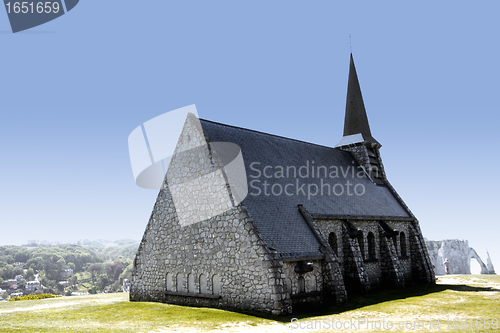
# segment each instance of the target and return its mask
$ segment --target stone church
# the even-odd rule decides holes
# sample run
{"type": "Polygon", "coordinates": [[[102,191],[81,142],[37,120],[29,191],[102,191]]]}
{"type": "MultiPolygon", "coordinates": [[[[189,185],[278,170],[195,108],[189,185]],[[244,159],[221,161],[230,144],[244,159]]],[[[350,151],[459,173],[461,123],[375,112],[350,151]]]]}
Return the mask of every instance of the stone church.
{"type": "Polygon", "coordinates": [[[131,281],[130,300],[163,302],[172,304],[258,311],[278,315],[289,314],[311,305],[343,305],[349,295],[368,292],[377,288],[401,288],[414,284],[435,283],[435,276],[418,221],[388,181],[380,154],[381,144],[372,136],[353,60],[351,54],[343,138],[335,147],[328,147],[205,120],[188,115],[135,259],[131,281]],[[234,175],[234,164],[228,163],[228,155],[217,148],[217,143],[229,143],[237,149],[231,155],[241,157],[239,168],[244,170],[244,181],[234,175]]]}

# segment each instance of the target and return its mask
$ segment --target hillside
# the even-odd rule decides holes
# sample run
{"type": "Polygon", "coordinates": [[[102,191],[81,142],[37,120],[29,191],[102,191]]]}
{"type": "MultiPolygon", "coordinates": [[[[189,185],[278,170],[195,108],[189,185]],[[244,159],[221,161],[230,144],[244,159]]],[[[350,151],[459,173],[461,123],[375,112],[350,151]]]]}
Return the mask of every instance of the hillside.
{"type": "Polygon", "coordinates": [[[87,293],[110,292],[121,291],[123,280],[130,277],[132,262],[138,247],[138,243],[130,240],[123,240],[112,243],[101,241],[87,241],[82,244],[72,244],[17,246],[0,246],[0,290],[0,296],[6,297],[5,292],[9,295],[38,293],[46,292],[63,295],[87,293]],[[30,281],[36,282],[34,285],[30,281]]]}
{"type": "Polygon", "coordinates": [[[128,293],[67,297],[34,301],[0,302],[0,326],[3,332],[167,332],[203,332],[207,331],[240,332],[289,332],[291,328],[311,328],[333,323],[347,325],[351,323],[368,322],[343,331],[347,332],[382,330],[375,327],[366,330],[366,325],[388,325],[392,322],[394,332],[405,331],[397,325],[409,325],[405,330],[427,332],[431,322],[436,325],[432,331],[457,331],[462,324],[461,332],[489,332],[498,330],[500,315],[499,303],[500,299],[500,276],[472,275],[455,275],[440,278],[436,286],[418,286],[400,290],[378,291],[368,295],[353,297],[347,306],[342,308],[334,307],[319,312],[292,316],[270,318],[215,309],[186,307],[157,303],[128,302],[128,293]],[[290,323],[293,317],[300,318],[300,324],[296,322],[290,323]],[[419,322],[424,326],[419,329],[419,322]]]}

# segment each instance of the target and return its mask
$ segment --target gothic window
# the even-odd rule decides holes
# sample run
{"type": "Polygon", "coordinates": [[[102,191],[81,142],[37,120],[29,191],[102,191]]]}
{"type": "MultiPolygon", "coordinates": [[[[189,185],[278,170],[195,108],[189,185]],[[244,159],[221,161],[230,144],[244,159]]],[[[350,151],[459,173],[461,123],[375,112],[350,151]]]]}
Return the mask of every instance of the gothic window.
{"type": "Polygon", "coordinates": [[[358,236],[358,241],[360,249],[361,255],[361,256],[364,260],[365,256],[364,249],[364,237],[362,233],[360,234],[362,235],[358,236]]]}
{"type": "Polygon", "coordinates": [[[305,281],[303,276],[299,276],[298,281],[298,293],[305,293],[305,281]]]}
{"type": "Polygon", "coordinates": [[[216,273],[212,278],[213,294],[216,295],[220,295],[221,289],[220,283],[220,279],[218,275],[216,273]]]}
{"type": "Polygon", "coordinates": [[[166,290],[171,291],[172,291],[173,288],[172,273],[167,273],[166,276],[166,290]]]}
{"type": "Polygon", "coordinates": [[[195,293],[195,287],[194,276],[191,272],[188,276],[188,292],[191,293],[195,293]]]}
{"type": "Polygon", "coordinates": [[[177,292],[181,292],[185,291],[184,286],[184,281],[182,273],[178,273],[176,278],[176,282],[177,292]]]}
{"type": "Polygon", "coordinates": [[[317,289],[317,283],[316,276],[312,275],[307,278],[306,285],[307,283],[306,290],[307,292],[316,291],[317,289]]]}
{"type": "Polygon", "coordinates": [[[287,286],[286,285],[287,291],[287,293],[291,294],[292,292],[292,282],[290,278],[286,278],[286,282],[287,286]]]}
{"type": "Polygon", "coordinates": [[[205,275],[201,273],[199,281],[200,291],[201,294],[206,294],[207,292],[207,279],[205,275]]]}
{"type": "Polygon", "coordinates": [[[369,232],[367,237],[368,245],[368,256],[369,260],[375,260],[376,258],[376,246],[375,237],[373,233],[371,232],[369,232]]]}
{"type": "Polygon", "coordinates": [[[335,232],[331,232],[329,235],[329,239],[328,240],[329,244],[337,257],[338,255],[338,246],[337,237],[335,232]]]}
{"type": "Polygon", "coordinates": [[[407,255],[407,250],[406,237],[404,232],[402,232],[400,233],[400,237],[401,255],[402,257],[406,257],[408,254],[407,255]]]}

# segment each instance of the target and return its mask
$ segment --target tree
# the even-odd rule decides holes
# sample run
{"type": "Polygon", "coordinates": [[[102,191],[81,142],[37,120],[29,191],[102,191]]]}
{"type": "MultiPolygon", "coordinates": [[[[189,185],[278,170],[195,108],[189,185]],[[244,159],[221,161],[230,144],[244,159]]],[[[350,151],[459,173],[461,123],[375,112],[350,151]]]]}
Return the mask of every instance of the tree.
{"type": "Polygon", "coordinates": [[[0,277],[1,277],[5,280],[12,279],[15,277],[14,272],[14,266],[12,265],[7,265],[0,269],[0,277]]]}
{"type": "Polygon", "coordinates": [[[76,275],[73,275],[70,279],[72,287],[73,286],[74,286],[78,284],[78,279],[76,275]]]}
{"type": "Polygon", "coordinates": [[[24,270],[19,267],[16,266],[14,269],[14,276],[21,275],[25,276],[24,275],[24,270]]]}
{"type": "Polygon", "coordinates": [[[44,261],[42,257],[34,257],[36,258],[32,258],[27,261],[26,266],[28,269],[31,268],[34,270],[43,270],[44,268],[44,261]]]}
{"type": "Polygon", "coordinates": [[[61,256],[61,258],[57,260],[55,264],[56,264],[57,268],[60,271],[64,271],[62,270],[66,269],[66,261],[61,256]]]}
{"type": "Polygon", "coordinates": [[[124,267],[122,263],[119,261],[115,261],[114,264],[114,280],[118,280],[120,276],[120,274],[124,271],[124,267]]]}
{"type": "Polygon", "coordinates": [[[26,250],[22,250],[18,252],[14,255],[14,258],[17,263],[18,262],[26,263],[29,259],[29,252],[26,250]]]}
{"type": "Polygon", "coordinates": [[[96,275],[101,271],[101,265],[99,264],[91,264],[87,269],[87,271],[91,273],[92,278],[92,282],[95,282],[96,275]]]}
{"type": "Polygon", "coordinates": [[[115,266],[113,262],[106,262],[102,264],[102,272],[106,274],[108,279],[108,280],[112,280],[114,276],[114,272],[115,266]]]}
{"type": "Polygon", "coordinates": [[[34,274],[35,276],[33,268],[29,268],[26,273],[26,277],[24,278],[28,281],[30,281],[34,280],[34,274]]]}
{"type": "Polygon", "coordinates": [[[76,267],[74,263],[72,262],[68,262],[67,264],[68,268],[73,269],[71,270],[76,271],[76,267]]]}
{"type": "Polygon", "coordinates": [[[11,255],[5,255],[4,257],[3,255],[2,261],[6,261],[9,264],[13,264],[15,261],[14,257],[11,255]]]}
{"type": "Polygon", "coordinates": [[[41,284],[45,286],[46,287],[50,287],[55,288],[58,283],[54,280],[51,280],[46,277],[47,276],[42,276],[40,280],[41,284]]]}
{"type": "Polygon", "coordinates": [[[128,265],[130,266],[127,266],[125,270],[124,270],[120,276],[120,279],[127,279],[131,280],[132,271],[133,269],[133,265],[128,265]]]}
{"type": "Polygon", "coordinates": [[[97,285],[100,290],[104,290],[106,286],[110,284],[110,282],[108,278],[107,274],[101,273],[103,274],[100,274],[97,281],[97,285]]]}
{"type": "Polygon", "coordinates": [[[54,263],[50,261],[46,261],[45,264],[45,275],[46,275],[48,279],[57,281],[61,280],[61,271],[56,263],[54,263]]]}

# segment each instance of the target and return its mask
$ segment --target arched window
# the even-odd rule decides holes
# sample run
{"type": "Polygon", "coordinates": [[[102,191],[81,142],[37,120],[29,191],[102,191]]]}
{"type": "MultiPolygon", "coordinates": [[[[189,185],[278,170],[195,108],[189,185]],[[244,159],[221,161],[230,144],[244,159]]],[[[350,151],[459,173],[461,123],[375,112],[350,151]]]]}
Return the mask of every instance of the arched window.
{"type": "Polygon", "coordinates": [[[317,280],[315,275],[312,275],[308,277],[306,281],[306,292],[310,292],[318,290],[317,289],[317,280]]]}
{"type": "Polygon", "coordinates": [[[195,293],[195,285],[194,276],[191,272],[188,276],[188,292],[191,293],[195,293]]]}
{"type": "Polygon", "coordinates": [[[338,255],[338,246],[337,237],[335,232],[331,232],[329,235],[329,239],[328,240],[329,244],[337,257],[338,255]]]}
{"type": "Polygon", "coordinates": [[[220,283],[220,279],[218,275],[216,274],[212,277],[212,281],[213,293],[215,295],[220,295],[221,289],[220,283]]]}
{"type": "Polygon", "coordinates": [[[358,236],[358,241],[360,249],[361,255],[361,256],[364,260],[365,256],[364,247],[364,237],[362,233],[360,234],[362,235],[358,236]]]}
{"type": "Polygon", "coordinates": [[[286,278],[286,282],[287,286],[286,285],[287,293],[291,294],[292,292],[292,282],[290,278],[286,278]]]}
{"type": "Polygon", "coordinates": [[[298,293],[305,293],[305,281],[303,276],[299,276],[298,281],[298,293]]]}
{"type": "Polygon", "coordinates": [[[369,232],[367,237],[368,245],[368,256],[369,260],[375,260],[376,258],[376,246],[375,237],[373,233],[371,232],[369,232]]]}
{"type": "Polygon", "coordinates": [[[167,273],[166,278],[166,290],[171,291],[173,290],[173,284],[172,277],[172,273],[167,273]]]}
{"type": "Polygon", "coordinates": [[[176,278],[176,282],[177,292],[183,292],[185,291],[183,275],[182,273],[178,273],[176,278]]]}
{"type": "Polygon", "coordinates": [[[207,279],[205,275],[203,274],[200,275],[199,284],[199,289],[201,294],[207,294],[207,279]]]}
{"type": "Polygon", "coordinates": [[[404,232],[402,232],[400,233],[400,237],[401,255],[402,257],[406,257],[408,255],[407,252],[406,236],[405,236],[404,232]]]}

